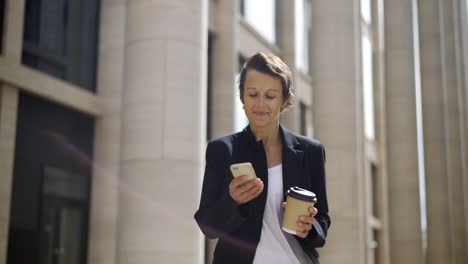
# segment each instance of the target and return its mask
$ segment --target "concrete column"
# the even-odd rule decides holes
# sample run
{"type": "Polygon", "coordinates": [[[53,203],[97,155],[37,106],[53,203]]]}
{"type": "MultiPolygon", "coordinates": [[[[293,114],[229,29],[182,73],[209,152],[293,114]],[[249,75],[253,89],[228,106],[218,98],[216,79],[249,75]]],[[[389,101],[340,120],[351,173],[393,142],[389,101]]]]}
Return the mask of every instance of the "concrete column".
{"type": "Polygon", "coordinates": [[[94,162],[92,182],[90,225],[88,249],[88,263],[93,264],[117,264],[116,253],[117,237],[118,210],[121,138],[121,122],[123,77],[126,19],[126,0],[102,0],[100,10],[100,38],[98,50],[98,60],[97,93],[101,100],[102,114],[96,121],[95,125],[94,162]]]}
{"type": "Polygon", "coordinates": [[[235,76],[238,69],[239,57],[237,41],[239,2],[236,0],[220,0],[216,2],[216,11],[215,24],[216,31],[213,38],[212,78],[211,103],[212,108],[211,115],[211,134],[213,139],[228,134],[233,133],[235,129],[235,124],[234,120],[235,114],[236,101],[240,100],[239,93],[235,76]]]}
{"type": "MultiPolygon", "coordinates": [[[[278,43],[281,50],[281,54],[279,54],[284,62],[287,64],[293,74],[294,84],[296,95],[299,93],[297,84],[297,74],[295,62],[295,43],[296,39],[295,34],[295,7],[296,1],[277,1],[278,5],[278,17],[279,21],[277,22],[278,28],[278,43]]],[[[292,131],[299,132],[300,128],[299,117],[299,107],[298,100],[295,100],[295,104],[283,114],[283,124],[292,131]]]]}
{"type": "Polygon", "coordinates": [[[327,187],[332,225],[325,248],[320,249],[322,262],[332,264],[345,263],[356,264],[366,263],[365,257],[366,243],[365,233],[366,226],[364,182],[364,145],[361,60],[360,9],[358,0],[321,0],[313,2],[312,15],[312,37],[314,41],[311,47],[312,63],[311,67],[313,82],[313,106],[315,137],[325,144],[326,151],[327,187]]]}
{"type": "Polygon", "coordinates": [[[459,81],[457,74],[456,33],[455,29],[457,21],[453,16],[459,11],[453,8],[456,1],[446,1],[433,0],[420,2],[419,21],[420,26],[421,68],[421,76],[422,92],[425,157],[426,161],[426,182],[428,238],[427,263],[466,263],[464,252],[466,248],[464,214],[462,153],[460,132],[459,91],[458,87],[459,81]]]}
{"type": "Polygon", "coordinates": [[[122,139],[119,194],[117,262],[125,263],[201,263],[203,259],[203,242],[201,234],[192,216],[198,206],[201,185],[202,167],[205,142],[206,102],[206,60],[208,20],[207,0],[181,0],[173,1],[148,0],[146,1],[127,1],[125,49],[124,84],[122,111],[122,139]]]}
{"type": "MultiPolygon", "coordinates": [[[[240,106],[240,96],[235,76],[238,71],[239,56],[237,40],[238,32],[238,27],[239,1],[225,0],[209,1],[216,9],[214,20],[214,27],[216,31],[213,33],[212,49],[211,100],[211,138],[217,138],[235,132],[235,115],[236,111],[243,111],[235,108],[240,106]]],[[[217,240],[207,240],[206,259],[207,263],[212,263],[214,250],[216,246],[217,240]]]]}
{"type": "MultiPolygon", "coordinates": [[[[454,9],[460,11],[456,17],[459,23],[457,28],[458,46],[459,74],[460,83],[459,86],[459,108],[460,114],[461,140],[460,144],[462,147],[463,186],[463,200],[468,201],[468,117],[468,60],[468,11],[468,3],[465,1],[460,1],[455,5],[454,9]]],[[[463,213],[464,211],[465,239],[465,259],[468,259],[468,203],[465,201],[463,213]]]]}
{"type": "Polygon", "coordinates": [[[387,144],[387,132],[388,126],[385,118],[386,114],[385,93],[385,32],[384,21],[385,15],[384,4],[384,0],[374,0],[372,4],[373,46],[374,50],[373,57],[374,88],[375,130],[375,138],[377,157],[377,176],[375,180],[376,189],[374,194],[377,199],[372,202],[376,203],[377,216],[381,224],[377,237],[378,242],[376,255],[377,263],[386,264],[392,263],[390,257],[389,238],[390,234],[389,225],[389,206],[390,202],[388,199],[388,181],[387,144]]]}
{"type": "Polygon", "coordinates": [[[459,44],[459,36],[456,35],[456,30],[460,23],[458,18],[459,14],[458,5],[459,1],[455,0],[447,1],[443,1],[439,0],[439,5],[441,16],[442,39],[443,55],[444,105],[444,111],[446,131],[445,142],[446,142],[447,174],[449,177],[449,205],[451,216],[452,254],[455,264],[467,263],[468,259],[466,255],[468,243],[465,233],[467,228],[465,221],[464,207],[467,202],[464,198],[463,179],[465,173],[464,168],[461,141],[460,119],[462,116],[460,112],[459,99],[462,95],[459,90],[460,80],[461,77],[457,71],[459,66],[458,61],[459,55],[456,49],[459,44]]]}
{"type": "MultiPolygon", "coordinates": [[[[0,263],[6,263],[8,247],[8,236],[10,213],[11,194],[13,178],[14,155],[16,135],[16,127],[18,107],[18,88],[0,82],[0,263]]],[[[25,0],[6,0],[4,11],[4,29],[2,51],[2,56],[13,64],[20,64],[21,62],[24,13],[25,0]]]]}
{"type": "Polygon", "coordinates": [[[17,89],[3,83],[0,87],[0,263],[6,263],[6,259],[8,246],[8,236],[10,212],[11,191],[12,187],[13,175],[14,153],[16,136],[16,125],[18,101],[18,93],[17,89]]]}
{"type": "Polygon", "coordinates": [[[415,1],[394,0],[384,2],[385,16],[385,74],[386,78],[385,91],[385,117],[387,125],[387,160],[389,192],[390,255],[392,263],[410,264],[423,263],[423,246],[421,228],[419,173],[424,172],[424,167],[420,168],[418,164],[418,123],[416,97],[416,91],[419,86],[418,78],[419,74],[419,62],[418,51],[414,48],[419,46],[415,37],[418,33],[417,24],[413,24],[413,12],[417,13],[415,1]]]}

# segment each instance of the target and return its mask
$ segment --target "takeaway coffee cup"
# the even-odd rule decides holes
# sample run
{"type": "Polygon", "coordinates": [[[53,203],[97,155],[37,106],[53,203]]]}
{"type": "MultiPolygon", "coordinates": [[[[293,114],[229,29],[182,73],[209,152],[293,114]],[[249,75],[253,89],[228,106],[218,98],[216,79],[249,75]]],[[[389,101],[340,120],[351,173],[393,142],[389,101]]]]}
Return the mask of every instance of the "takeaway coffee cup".
{"type": "Polygon", "coordinates": [[[285,232],[290,233],[296,235],[297,223],[300,215],[310,215],[309,208],[314,205],[317,201],[316,195],[312,192],[298,187],[291,187],[287,192],[286,205],[283,218],[282,228],[285,232]]]}

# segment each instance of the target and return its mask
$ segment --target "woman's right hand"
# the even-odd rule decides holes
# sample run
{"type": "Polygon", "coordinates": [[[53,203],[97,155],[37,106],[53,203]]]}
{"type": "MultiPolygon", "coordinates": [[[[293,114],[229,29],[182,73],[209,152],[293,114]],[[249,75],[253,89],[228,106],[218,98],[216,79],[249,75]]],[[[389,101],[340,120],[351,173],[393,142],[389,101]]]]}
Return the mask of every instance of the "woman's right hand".
{"type": "Polygon", "coordinates": [[[253,180],[249,181],[247,176],[243,175],[233,179],[229,186],[229,191],[230,195],[235,202],[240,205],[246,203],[255,198],[263,191],[264,185],[262,181],[258,177],[253,180]]]}

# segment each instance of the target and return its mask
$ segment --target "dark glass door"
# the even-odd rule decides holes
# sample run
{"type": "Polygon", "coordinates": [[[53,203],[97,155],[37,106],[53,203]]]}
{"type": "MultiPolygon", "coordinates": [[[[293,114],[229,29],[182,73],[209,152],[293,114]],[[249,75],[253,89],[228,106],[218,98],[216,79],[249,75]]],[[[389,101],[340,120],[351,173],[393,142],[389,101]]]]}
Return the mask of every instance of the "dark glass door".
{"type": "Polygon", "coordinates": [[[75,201],[68,201],[64,199],[50,198],[44,198],[41,214],[41,225],[40,246],[41,244],[40,261],[41,264],[78,264],[83,263],[81,259],[84,242],[84,238],[83,234],[86,212],[86,208],[75,201]]]}
{"type": "Polygon", "coordinates": [[[43,166],[42,181],[42,197],[40,213],[40,256],[41,264],[82,264],[83,249],[86,245],[85,236],[87,214],[88,177],[79,174],[49,166],[43,166]]]}

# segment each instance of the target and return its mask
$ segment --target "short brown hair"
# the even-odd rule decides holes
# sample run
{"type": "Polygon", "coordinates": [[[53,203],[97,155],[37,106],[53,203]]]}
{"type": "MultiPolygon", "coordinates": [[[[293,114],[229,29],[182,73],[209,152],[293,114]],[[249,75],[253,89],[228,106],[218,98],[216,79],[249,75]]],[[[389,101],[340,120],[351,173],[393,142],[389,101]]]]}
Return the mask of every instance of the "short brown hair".
{"type": "Polygon", "coordinates": [[[285,108],[289,107],[292,103],[291,100],[294,95],[293,92],[293,83],[292,74],[288,66],[277,56],[273,54],[266,54],[262,52],[258,52],[253,55],[247,59],[242,68],[239,79],[239,86],[240,98],[243,103],[244,87],[245,81],[248,71],[252,69],[257,71],[277,78],[281,81],[283,98],[287,102],[285,108]]]}

